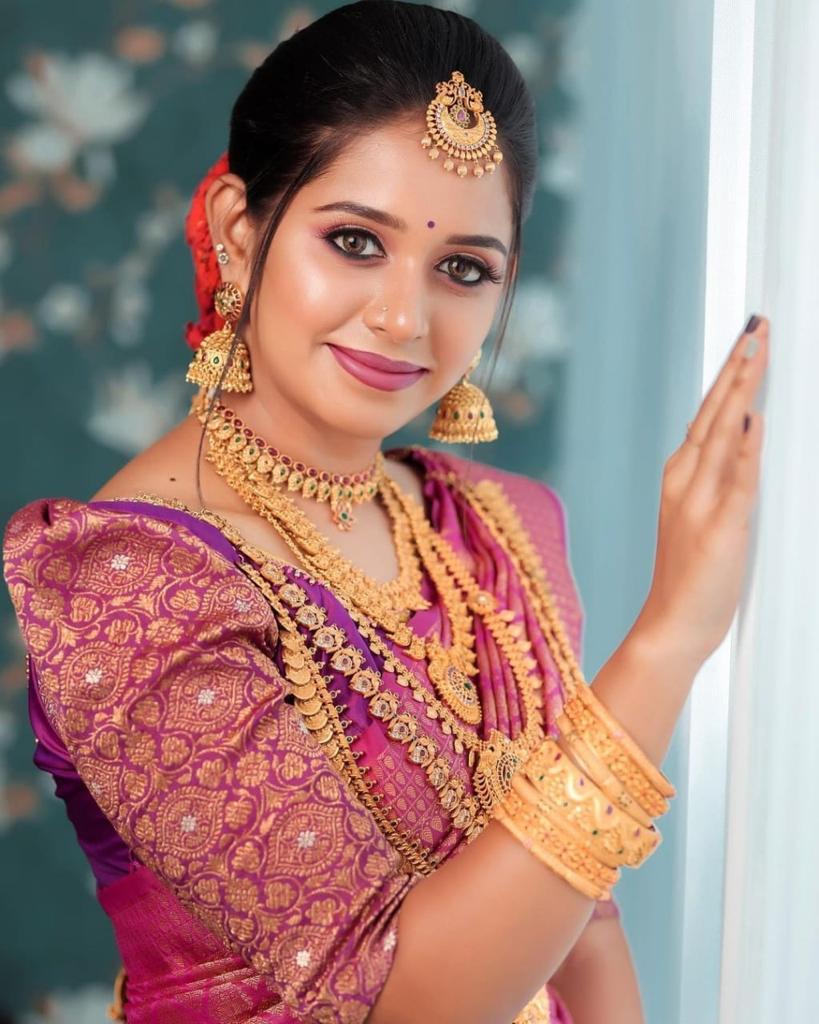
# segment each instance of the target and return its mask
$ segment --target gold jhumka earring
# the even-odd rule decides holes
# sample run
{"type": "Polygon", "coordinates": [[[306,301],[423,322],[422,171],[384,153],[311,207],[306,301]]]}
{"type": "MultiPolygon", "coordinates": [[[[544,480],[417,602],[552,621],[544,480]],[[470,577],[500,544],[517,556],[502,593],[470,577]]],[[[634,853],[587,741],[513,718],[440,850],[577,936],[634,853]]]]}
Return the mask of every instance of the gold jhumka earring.
{"type": "Polygon", "coordinates": [[[481,355],[480,349],[476,354],[463,376],[462,381],[452,387],[441,399],[428,433],[429,438],[447,443],[471,443],[493,441],[499,436],[491,405],[485,393],[477,386],[468,380],[469,375],[478,365],[481,355]]]}
{"type": "MultiPolygon", "coordinates": [[[[223,327],[207,335],[202,341],[189,365],[185,380],[209,389],[217,386],[234,339],[234,325],[241,315],[243,300],[241,289],[234,282],[223,282],[215,292],[214,303],[217,314],[225,321],[223,327]]],[[[222,391],[247,393],[253,390],[248,349],[244,341],[239,339],[224,378],[222,391]]]]}

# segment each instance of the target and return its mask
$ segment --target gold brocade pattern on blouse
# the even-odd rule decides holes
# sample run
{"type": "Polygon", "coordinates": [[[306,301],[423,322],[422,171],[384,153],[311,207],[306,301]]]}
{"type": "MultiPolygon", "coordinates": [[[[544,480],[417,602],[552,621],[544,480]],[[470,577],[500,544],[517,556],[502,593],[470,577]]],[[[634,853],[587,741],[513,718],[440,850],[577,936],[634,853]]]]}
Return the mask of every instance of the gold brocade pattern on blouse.
{"type": "Polygon", "coordinates": [[[37,674],[43,707],[97,803],[138,858],[173,889],[183,905],[258,972],[273,975],[289,1005],[318,1019],[362,1022],[390,969],[396,941],[395,918],[402,899],[421,876],[406,873],[403,861],[332,766],[285,697],[285,687],[270,656],[279,635],[274,616],[258,591],[226,560],[191,532],[149,516],[121,516],[58,500],[52,503],[55,525],[45,528],[34,507],[15,521],[6,542],[7,582],[37,674]]]}

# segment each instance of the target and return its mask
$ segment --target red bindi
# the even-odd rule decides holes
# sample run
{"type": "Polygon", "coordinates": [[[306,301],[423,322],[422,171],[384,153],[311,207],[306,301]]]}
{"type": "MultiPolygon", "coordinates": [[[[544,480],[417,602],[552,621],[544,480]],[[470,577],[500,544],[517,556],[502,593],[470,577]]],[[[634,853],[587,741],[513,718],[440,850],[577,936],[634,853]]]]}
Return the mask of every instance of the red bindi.
{"type": "Polygon", "coordinates": [[[433,228],[435,225],[435,221],[431,220],[430,219],[427,223],[428,228],[433,228]]]}

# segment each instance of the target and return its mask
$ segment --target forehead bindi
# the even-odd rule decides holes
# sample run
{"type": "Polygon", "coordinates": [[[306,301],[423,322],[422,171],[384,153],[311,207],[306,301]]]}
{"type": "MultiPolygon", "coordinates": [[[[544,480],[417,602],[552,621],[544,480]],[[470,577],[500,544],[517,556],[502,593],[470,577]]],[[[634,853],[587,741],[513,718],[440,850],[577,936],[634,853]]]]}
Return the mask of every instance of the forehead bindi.
{"type": "Polygon", "coordinates": [[[427,227],[431,229],[435,227],[435,221],[433,220],[428,220],[427,223],[427,227]]]}

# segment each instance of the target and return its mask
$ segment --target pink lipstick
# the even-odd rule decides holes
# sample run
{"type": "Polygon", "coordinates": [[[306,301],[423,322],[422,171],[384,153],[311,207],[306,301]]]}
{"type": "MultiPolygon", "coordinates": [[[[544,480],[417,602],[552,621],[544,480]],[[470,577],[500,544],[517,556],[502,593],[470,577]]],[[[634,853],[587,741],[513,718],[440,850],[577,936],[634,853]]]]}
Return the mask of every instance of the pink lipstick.
{"type": "Polygon", "coordinates": [[[409,387],[423,377],[427,370],[412,363],[390,359],[373,353],[327,343],[338,363],[349,373],[364,384],[381,390],[392,391],[409,387]]]}

